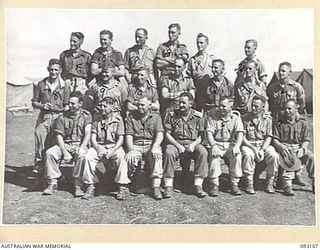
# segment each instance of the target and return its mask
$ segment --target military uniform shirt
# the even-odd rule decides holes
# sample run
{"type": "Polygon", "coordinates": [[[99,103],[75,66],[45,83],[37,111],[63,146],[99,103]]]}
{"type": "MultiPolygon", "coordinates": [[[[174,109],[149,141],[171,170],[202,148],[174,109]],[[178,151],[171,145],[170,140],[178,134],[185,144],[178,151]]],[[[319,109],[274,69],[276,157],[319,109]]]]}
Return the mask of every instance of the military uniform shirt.
{"type": "Polygon", "coordinates": [[[131,113],[129,114],[125,124],[126,130],[126,135],[132,135],[133,137],[133,141],[135,145],[143,145],[144,142],[149,142],[150,144],[155,137],[158,132],[163,132],[164,130],[162,125],[162,121],[160,116],[158,113],[151,111],[149,115],[147,117],[143,119],[139,118],[136,112],[131,113]]]}
{"type": "MultiPolygon", "coordinates": [[[[250,61],[254,61],[257,65],[257,71],[259,80],[261,81],[264,76],[267,76],[266,70],[264,65],[256,56],[252,59],[250,59],[250,61]]],[[[240,62],[238,66],[237,73],[238,74],[236,80],[236,82],[240,80],[241,80],[242,76],[243,75],[245,71],[245,67],[247,63],[249,60],[246,58],[240,62]]]]}
{"type": "Polygon", "coordinates": [[[202,117],[202,113],[192,109],[188,117],[184,118],[181,114],[179,110],[169,112],[165,117],[164,126],[166,132],[170,132],[171,136],[176,140],[179,142],[184,141],[190,141],[190,142],[194,141],[199,137],[199,133],[204,131],[204,125],[202,117]]]}
{"type": "Polygon", "coordinates": [[[111,146],[115,145],[119,137],[124,135],[124,124],[121,116],[115,113],[114,112],[110,120],[107,119],[103,120],[94,121],[92,127],[92,131],[91,129],[92,134],[96,134],[98,144],[105,146],[111,146]]]}
{"type": "Polygon", "coordinates": [[[207,104],[210,104],[210,106],[219,106],[220,99],[222,99],[224,97],[233,98],[234,96],[234,88],[232,82],[225,77],[223,77],[222,81],[219,86],[218,86],[216,82],[215,83],[211,78],[207,85],[206,96],[207,96],[206,101],[207,104]]]}
{"type": "Polygon", "coordinates": [[[59,117],[53,127],[53,131],[58,134],[62,135],[63,138],[66,143],[71,142],[82,142],[84,138],[85,132],[85,128],[87,125],[92,123],[92,120],[91,115],[88,111],[81,109],[80,109],[78,114],[74,115],[68,111],[67,111],[63,114],[64,115],[59,117]]]}
{"type": "Polygon", "coordinates": [[[264,140],[268,137],[272,137],[273,136],[272,129],[272,119],[270,115],[265,114],[260,118],[254,118],[252,114],[253,113],[249,113],[245,115],[244,115],[242,119],[244,127],[245,135],[245,136],[248,141],[255,141],[264,140]]]}
{"type": "MultiPolygon", "coordinates": [[[[175,59],[178,57],[182,57],[184,54],[188,56],[188,50],[186,45],[178,43],[176,47],[175,46],[173,50],[171,50],[169,41],[159,45],[156,52],[156,58],[163,59],[161,58],[169,57],[175,59]]],[[[169,75],[173,73],[174,71],[174,65],[171,65],[166,67],[161,70],[161,75],[169,75]]]]}
{"type": "Polygon", "coordinates": [[[121,53],[121,52],[118,51],[112,48],[111,47],[111,52],[109,53],[104,49],[100,47],[101,48],[96,49],[91,59],[91,63],[96,63],[100,67],[105,63],[113,67],[118,67],[122,65],[124,65],[123,57],[121,53]]]}
{"type": "Polygon", "coordinates": [[[212,60],[215,59],[215,56],[206,52],[205,54],[200,54],[198,51],[198,53],[190,58],[188,67],[188,71],[192,79],[200,79],[207,75],[210,77],[213,77],[212,68],[212,60]]]}
{"type": "Polygon", "coordinates": [[[305,106],[305,92],[303,88],[300,83],[298,83],[290,79],[286,86],[281,86],[279,82],[275,84],[269,85],[267,89],[267,93],[269,100],[269,107],[271,112],[275,112],[279,111],[284,110],[285,104],[288,100],[294,100],[300,105],[299,109],[303,109],[305,106]]]}
{"type": "Polygon", "coordinates": [[[232,111],[231,115],[227,118],[221,118],[218,111],[214,110],[211,110],[206,113],[206,130],[213,133],[214,140],[218,141],[219,142],[234,142],[236,138],[236,134],[239,132],[244,132],[243,124],[240,116],[239,112],[235,111],[232,111]]]}
{"type": "Polygon", "coordinates": [[[273,132],[274,138],[279,140],[279,141],[283,143],[294,144],[300,144],[304,142],[305,141],[310,141],[310,137],[308,129],[307,121],[303,118],[298,115],[295,120],[291,122],[286,119],[283,117],[276,120],[273,124],[273,132]]]}
{"type": "Polygon", "coordinates": [[[135,84],[130,84],[128,88],[128,96],[127,101],[133,103],[134,105],[138,101],[139,97],[143,97],[142,96],[150,98],[152,103],[156,102],[159,98],[158,97],[157,89],[152,86],[151,87],[148,83],[144,90],[142,90],[135,84]]]}
{"type": "MultiPolygon", "coordinates": [[[[183,77],[179,79],[177,79],[173,77],[167,77],[163,78],[160,86],[162,90],[164,87],[168,88],[169,92],[171,93],[175,93],[183,91],[187,91],[187,92],[193,89],[195,89],[195,87],[192,79],[188,77],[183,77]]],[[[173,99],[168,99],[168,102],[166,106],[171,108],[174,109],[178,109],[179,105],[179,97],[177,97],[173,99]]]]}
{"type": "Polygon", "coordinates": [[[73,77],[79,77],[85,79],[88,77],[88,73],[90,69],[91,54],[83,50],[81,50],[75,55],[74,56],[72,50],[65,50],[67,51],[63,51],[60,55],[60,60],[62,63],[63,67],[62,74],[61,74],[64,79],[69,79],[73,77]]]}
{"type": "Polygon", "coordinates": [[[151,48],[147,46],[142,50],[136,45],[127,50],[125,53],[124,58],[124,63],[125,67],[131,74],[135,71],[142,67],[145,67],[149,69],[151,74],[153,74],[153,68],[155,56],[155,51],[151,48]]]}
{"type": "MultiPolygon", "coordinates": [[[[55,90],[53,92],[51,89],[49,85],[48,78],[45,78],[37,84],[34,88],[34,93],[33,97],[31,101],[35,101],[41,103],[41,104],[50,103],[53,105],[53,111],[57,111],[57,112],[62,111],[64,107],[68,104],[69,100],[70,91],[68,87],[66,85],[62,78],[58,79],[59,83],[55,90]]],[[[51,111],[42,110],[42,112],[46,112],[50,113],[51,111]]]]}
{"type": "Polygon", "coordinates": [[[96,84],[92,87],[92,89],[94,104],[97,105],[103,98],[108,97],[114,98],[116,101],[116,110],[117,108],[119,112],[120,111],[123,104],[127,98],[127,90],[123,84],[115,79],[114,79],[109,82],[109,83],[105,84],[101,81],[96,84]]]}

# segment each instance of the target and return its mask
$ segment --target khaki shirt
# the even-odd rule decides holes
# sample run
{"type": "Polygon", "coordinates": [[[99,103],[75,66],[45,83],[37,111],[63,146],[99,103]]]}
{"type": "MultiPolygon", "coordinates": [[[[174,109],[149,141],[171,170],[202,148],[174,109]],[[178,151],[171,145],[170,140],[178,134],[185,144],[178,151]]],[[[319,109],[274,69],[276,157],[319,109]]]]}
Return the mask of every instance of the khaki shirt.
{"type": "Polygon", "coordinates": [[[119,138],[119,136],[124,136],[124,125],[123,120],[121,116],[115,113],[114,112],[110,120],[106,119],[102,120],[94,121],[92,127],[92,131],[91,129],[92,134],[96,134],[98,144],[104,146],[111,147],[115,145],[119,138]]]}
{"type": "Polygon", "coordinates": [[[188,117],[183,117],[179,110],[168,112],[165,118],[164,125],[165,131],[170,133],[173,138],[179,142],[190,142],[194,141],[199,137],[200,133],[204,131],[204,121],[202,118],[202,113],[192,109],[188,117]]]}
{"type": "Polygon", "coordinates": [[[239,112],[233,110],[231,114],[228,118],[224,118],[220,117],[219,111],[213,110],[211,110],[206,113],[206,131],[211,132],[213,135],[215,141],[222,142],[234,142],[236,139],[237,134],[240,132],[244,132],[244,129],[242,121],[239,112]]]}
{"type": "Polygon", "coordinates": [[[56,134],[60,134],[63,138],[66,143],[77,142],[81,143],[83,141],[85,134],[85,129],[87,125],[92,123],[92,119],[91,115],[88,111],[81,109],[77,115],[74,115],[68,111],[66,111],[63,115],[63,116],[58,117],[56,122],[53,126],[53,130],[56,134]]]}
{"type": "MultiPolygon", "coordinates": [[[[257,66],[257,67],[258,78],[261,82],[263,78],[265,76],[267,76],[265,65],[255,56],[252,60],[251,58],[250,61],[252,61],[256,62],[257,66]]],[[[246,57],[245,59],[240,62],[238,66],[238,69],[236,69],[237,73],[237,76],[235,82],[237,85],[237,81],[238,82],[243,79],[243,76],[245,72],[245,68],[246,64],[249,60],[246,57]]]]}
{"type": "MultiPolygon", "coordinates": [[[[159,45],[156,52],[156,58],[163,59],[161,58],[169,57],[175,59],[184,55],[187,55],[188,58],[188,50],[186,45],[179,43],[178,43],[176,47],[173,48],[173,51],[170,47],[170,43],[168,42],[166,42],[159,45]]],[[[174,71],[174,64],[160,70],[162,76],[167,75],[165,76],[172,74],[174,71]]]]}
{"type": "Polygon", "coordinates": [[[204,54],[200,54],[198,51],[198,53],[190,58],[188,67],[188,71],[192,79],[200,79],[207,75],[210,77],[213,77],[212,68],[212,60],[215,59],[215,56],[207,52],[204,54]]]}
{"type": "Polygon", "coordinates": [[[97,63],[100,68],[102,64],[106,63],[113,67],[118,67],[125,64],[124,63],[122,53],[112,48],[111,47],[111,52],[109,53],[104,49],[100,47],[101,48],[96,49],[92,56],[91,61],[91,63],[97,63]]]}
{"type": "Polygon", "coordinates": [[[280,119],[279,117],[273,124],[273,134],[274,138],[279,140],[281,143],[296,144],[301,144],[306,141],[310,141],[310,137],[308,129],[308,125],[306,120],[298,115],[296,117],[294,121],[290,122],[290,121],[286,119],[284,115],[282,115],[280,119]]]}
{"type": "Polygon", "coordinates": [[[65,50],[67,51],[63,51],[60,55],[60,60],[62,63],[63,67],[62,74],[61,74],[64,79],[70,79],[73,77],[79,77],[85,79],[87,78],[90,71],[91,54],[90,53],[83,50],[81,50],[75,55],[74,55],[72,50],[65,50]]]}
{"type": "Polygon", "coordinates": [[[136,45],[134,45],[134,46],[126,50],[125,54],[124,55],[124,63],[125,67],[131,74],[135,72],[137,70],[142,67],[145,67],[149,69],[151,74],[153,74],[153,70],[155,55],[155,51],[151,48],[146,45],[144,49],[142,50],[136,45]]]}
{"type": "Polygon", "coordinates": [[[231,81],[225,77],[224,76],[221,82],[216,82],[212,80],[214,79],[210,79],[207,84],[206,97],[206,103],[208,107],[218,107],[219,105],[220,100],[224,97],[233,98],[234,96],[234,87],[231,81]]]}
{"type": "Polygon", "coordinates": [[[299,110],[303,110],[305,106],[305,92],[301,84],[290,79],[287,85],[282,86],[279,82],[275,84],[269,85],[267,88],[267,93],[269,100],[269,105],[270,111],[274,114],[280,111],[284,111],[285,103],[289,100],[294,100],[298,103],[300,107],[299,110]]]}
{"type": "Polygon", "coordinates": [[[156,102],[159,98],[158,99],[158,94],[157,89],[149,84],[147,84],[146,88],[143,90],[139,88],[136,84],[130,84],[128,88],[128,96],[127,101],[130,102],[134,104],[136,104],[140,96],[147,96],[151,101],[152,103],[156,102]]]}
{"type": "MultiPolygon", "coordinates": [[[[174,77],[163,77],[160,86],[162,91],[163,88],[168,88],[169,92],[174,93],[175,93],[183,91],[187,91],[187,92],[195,88],[194,84],[192,79],[188,77],[182,77],[178,79],[174,77]]],[[[166,103],[164,104],[165,108],[169,108],[172,110],[178,109],[179,107],[179,97],[175,97],[177,98],[168,99],[166,103]]]]}
{"type": "Polygon", "coordinates": [[[155,137],[158,132],[163,132],[164,130],[162,125],[162,121],[160,116],[158,113],[151,111],[149,115],[146,118],[142,119],[138,116],[137,112],[130,113],[127,118],[125,128],[126,126],[126,130],[125,134],[128,135],[132,135],[133,137],[133,143],[136,145],[142,145],[146,144],[149,145],[154,141],[155,137]]]}
{"type": "Polygon", "coordinates": [[[247,140],[250,141],[259,141],[264,140],[268,137],[273,137],[272,128],[272,119],[270,115],[265,114],[260,118],[253,118],[253,117],[252,113],[247,113],[249,114],[244,115],[242,119],[244,127],[244,134],[247,140]]]}

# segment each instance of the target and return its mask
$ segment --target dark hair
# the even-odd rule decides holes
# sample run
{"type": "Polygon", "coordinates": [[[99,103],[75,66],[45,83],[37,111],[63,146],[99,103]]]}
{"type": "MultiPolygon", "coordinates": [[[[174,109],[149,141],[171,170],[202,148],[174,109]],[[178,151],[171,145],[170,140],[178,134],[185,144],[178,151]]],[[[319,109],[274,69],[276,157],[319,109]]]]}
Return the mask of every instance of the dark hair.
{"type": "Polygon", "coordinates": [[[247,44],[248,43],[252,43],[257,49],[258,43],[255,39],[248,39],[248,41],[247,39],[245,43],[247,44]]]}
{"type": "Polygon", "coordinates": [[[267,101],[266,97],[265,97],[261,95],[255,95],[252,100],[252,101],[256,100],[260,100],[264,105],[267,101]]]}
{"type": "Polygon", "coordinates": [[[148,31],[144,28],[137,28],[135,32],[136,33],[140,30],[144,32],[145,36],[148,36],[148,31]]]}
{"type": "Polygon", "coordinates": [[[187,59],[186,59],[183,57],[179,56],[175,58],[175,62],[177,60],[182,60],[184,63],[185,66],[187,63],[187,59]]]}
{"type": "Polygon", "coordinates": [[[142,66],[135,70],[136,73],[140,71],[145,71],[149,76],[150,72],[150,69],[144,66],[142,66]]]}
{"type": "Polygon", "coordinates": [[[209,39],[208,36],[202,33],[200,33],[197,35],[197,39],[202,37],[206,39],[204,40],[208,43],[209,43],[209,39]]]}
{"type": "Polygon", "coordinates": [[[292,67],[291,63],[287,62],[283,62],[279,64],[279,68],[283,66],[287,66],[290,70],[291,72],[292,67]]]}
{"type": "Polygon", "coordinates": [[[109,96],[105,96],[103,99],[98,102],[98,104],[104,102],[106,102],[108,104],[114,104],[116,102],[115,98],[109,96]]]}
{"type": "Polygon", "coordinates": [[[113,33],[109,30],[103,30],[101,31],[100,32],[100,36],[103,35],[108,35],[111,40],[113,39],[113,33]]]}
{"type": "Polygon", "coordinates": [[[83,41],[84,37],[83,33],[79,32],[72,32],[71,35],[71,37],[74,36],[78,38],[79,40],[83,41]]]}
{"type": "Polygon", "coordinates": [[[53,58],[49,60],[48,67],[49,67],[56,64],[60,66],[61,68],[62,66],[62,64],[60,60],[58,59],[53,58]]]}
{"type": "Polygon", "coordinates": [[[189,101],[193,101],[194,100],[193,95],[189,92],[186,91],[180,94],[180,98],[183,97],[188,97],[189,101]]]}
{"type": "Polygon", "coordinates": [[[75,92],[71,92],[69,100],[70,99],[73,97],[79,98],[78,99],[80,103],[81,102],[83,101],[83,94],[79,91],[73,91],[75,92]]]}
{"type": "Polygon", "coordinates": [[[180,24],[176,23],[173,23],[169,25],[168,28],[169,29],[176,27],[179,31],[180,32],[181,31],[181,27],[180,24]]]}

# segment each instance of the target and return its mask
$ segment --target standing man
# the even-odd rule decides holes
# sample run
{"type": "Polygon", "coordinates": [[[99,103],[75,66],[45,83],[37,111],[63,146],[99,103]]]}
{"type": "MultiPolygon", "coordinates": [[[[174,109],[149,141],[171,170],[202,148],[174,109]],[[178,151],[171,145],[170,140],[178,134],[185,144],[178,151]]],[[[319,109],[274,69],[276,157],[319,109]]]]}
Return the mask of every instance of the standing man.
{"type": "Polygon", "coordinates": [[[163,176],[162,159],[162,151],[160,145],[163,140],[163,129],[161,117],[158,113],[151,111],[151,101],[148,96],[144,96],[139,99],[137,112],[130,113],[126,121],[126,144],[128,152],[126,157],[131,177],[143,159],[149,168],[150,177],[152,182],[152,197],[157,200],[163,199],[160,189],[161,180],[163,176]]]}
{"type": "Polygon", "coordinates": [[[180,24],[176,23],[174,23],[169,25],[168,30],[169,41],[164,43],[160,44],[156,52],[156,61],[155,61],[157,69],[161,72],[161,77],[165,76],[169,76],[174,73],[175,60],[177,57],[181,57],[187,60],[189,56],[188,54],[188,50],[186,45],[180,43],[178,39],[181,33],[181,29],[180,24]]]}
{"type": "MultiPolygon", "coordinates": [[[[93,122],[91,133],[92,133],[91,142],[93,147],[89,149],[85,157],[85,163],[81,166],[83,167],[81,181],[87,185],[92,186],[99,182],[97,174],[97,163],[102,162],[105,168],[109,168],[114,169],[116,173],[114,181],[118,186],[118,192],[116,198],[119,200],[124,200],[129,192],[127,186],[130,182],[128,176],[128,169],[124,150],[122,146],[124,142],[124,124],[121,116],[117,113],[113,112],[115,103],[114,99],[110,97],[106,97],[98,103],[99,119],[93,122]]],[[[93,194],[89,193],[83,196],[84,199],[89,199],[93,197],[93,194]]]]}
{"type": "MultiPolygon", "coordinates": [[[[257,95],[264,96],[267,98],[266,92],[266,88],[265,84],[258,79],[256,74],[258,65],[255,61],[248,61],[245,65],[245,73],[235,87],[235,91],[234,108],[239,111],[242,115],[248,113],[246,112],[251,112],[253,96],[257,95]]],[[[265,105],[265,110],[268,111],[268,105],[265,105]]]]}
{"type": "Polygon", "coordinates": [[[195,101],[197,111],[202,111],[205,107],[206,89],[207,91],[206,84],[209,78],[212,78],[212,62],[215,58],[215,56],[207,52],[207,47],[209,43],[209,38],[202,33],[198,33],[196,41],[198,51],[195,55],[191,57],[189,61],[188,72],[193,80],[195,85],[196,92],[195,101]]]}
{"type": "Polygon", "coordinates": [[[126,71],[125,77],[128,83],[135,81],[137,71],[142,67],[147,68],[150,72],[148,81],[149,81],[151,85],[156,87],[156,83],[154,71],[154,64],[155,54],[155,50],[146,45],[146,42],[148,38],[148,31],[144,28],[138,28],[135,33],[135,37],[136,45],[126,50],[124,57],[124,63],[126,71]]]}
{"type": "Polygon", "coordinates": [[[163,113],[179,109],[179,98],[182,93],[188,91],[194,98],[195,94],[195,88],[192,79],[183,75],[186,68],[186,61],[183,57],[179,57],[174,60],[175,69],[174,67],[174,74],[168,77],[163,77],[160,85],[161,89],[162,100],[161,107],[163,113]]]}
{"type": "Polygon", "coordinates": [[[278,168],[279,162],[279,157],[273,146],[270,144],[273,136],[272,131],[272,120],[271,116],[265,113],[265,105],[267,101],[265,97],[257,95],[253,97],[252,104],[252,111],[243,116],[244,134],[243,142],[241,150],[243,156],[242,161],[242,168],[245,179],[245,192],[249,194],[254,194],[255,192],[253,184],[255,167],[257,163],[264,163],[267,176],[267,185],[265,189],[267,193],[275,193],[274,186],[274,182],[278,168]]]}
{"type": "Polygon", "coordinates": [[[138,104],[139,98],[140,100],[142,96],[148,96],[151,101],[151,109],[154,111],[159,111],[160,106],[159,103],[157,89],[153,85],[149,84],[151,83],[147,80],[150,79],[150,72],[148,68],[144,68],[142,67],[137,70],[136,78],[135,82],[129,85],[128,90],[128,97],[126,101],[127,103],[127,110],[130,112],[134,112],[138,110],[138,104]]]}
{"type": "Polygon", "coordinates": [[[299,106],[299,110],[298,108],[299,113],[303,114],[305,106],[305,92],[303,88],[300,83],[294,81],[290,78],[292,65],[288,62],[282,62],[279,66],[279,82],[268,86],[267,88],[267,92],[270,110],[274,118],[277,118],[279,112],[284,111],[285,107],[285,103],[289,100],[294,100],[299,106]]]}
{"type": "Polygon", "coordinates": [[[116,111],[120,112],[124,103],[127,98],[127,89],[123,84],[123,83],[117,80],[114,76],[116,73],[116,71],[112,64],[105,63],[101,66],[101,70],[100,79],[92,88],[93,108],[95,108],[99,102],[100,101],[104,99],[106,97],[111,97],[115,100],[114,111],[116,111]]]}
{"type": "Polygon", "coordinates": [[[70,49],[63,51],[60,55],[60,60],[62,63],[62,77],[66,82],[69,86],[71,92],[80,91],[83,95],[88,89],[87,84],[92,80],[90,70],[91,54],[88,52],[81,49],[81,45],[83,44],[84,35],[80,32],[72,32],[70,40],[70,49]]]}
{"type": "Polygon", "coordinates": [[[125,70],[123,58],[122,53],[116,50],[111,46],[113,39],[113,34],[111,31],[107,30],[102,30],[100,33],[100,41],[101,47],[95,50],[95,51],[92,56],[91,61],[91,72],[94,76],[98,77],[101,74],[102,70],[102,65],[104,64],[108,64],[115,68],[114,75],[117,79],[118,79],[125,76],[125,70]]]}
{"type": "Polygon", "coordinates": [[[212,69],[213,77],[205,84],[206,86],[206,92],[204,98],[202,97],[205,104],[204,109],[206,111],[212,109],[218,109],[219,107],[220,100],[225,97],[232,99],[233,99],[234,95],[234,87],[232,82],[224,76],[225,70],[225,66],[224,62],[220,59],[214,59],[212,62],[212,69]]]}
{"type": "Polygon", "coordinates": [[[64,80],[61,77],[62,67],[61,62],[57,59],[50,59],[48,67],[49,76],[41,81],[34,87],[34,91],[32,100],[32,105],[34,108],[41,109],[36,123],[35,134],[35,164],[33,168],[33,172],[36,173],[42,172],[44,163],[43,160],[44,153],[46,149],[47,143],[49,143],[49,134],[51,130],[53,122],[64,110],[68,103],[69,99],[70,91],[64,80]]]}
{"type": "Polygon", "coordinates": [[[273,125],[274,135],[274,145],[277,151],[280,152],[280,166],[285,169],[282,174],[282,180],[284,192],[284,195],[289,196],[293,196],[294,194],[292,188],[292,181],[295,176],[295,172],[290,170],[290,165],[289,168],[283,165],[286,164],[285,157],[292,161],[297,158],[301,160],[301,163],[305,165],[310,179],[312,180],[312,187],[313,193],[315,192],[314,183],[315,185],[314,174],[314,157],[312,152],[308,150],[308,146],[310,141],[310,137],[309,132],[307,121],[299,115],[298,111],[299,107],[295,100],[288,100],[285,104],[285,110],[283,116],[279,118],[275,121],[273,125]]]}
{"type": "Polygon", "coordinates": [[[206,130],[209,146],[209,168],[208,175],[210,183],[210,187],[209,196],[218,196],[219,186],[219,177],[221,174],[221,159],[224,159],[229,168],[231,187],[231,193],[237,196],[242,194],[238,186],[239,181],[242,176],[241,163],[242,155],[240,149],[243,139],[244,130],[240,115],[238,111],[232,111],[233,101],[227,98],[223,98],[220,100],[219,111],[212,109],[206,113],[207,128],[206,130]]]}
{"type": "Polygon", "coordinates": [[[202,113],[192,109],[193,101],[193,95],[188,92],[183,92],[179,98],[179,110],[171,111],[167,114],[164,122],[165,134],[168,143],[166,146],[164,158],[164,184],[165,190],[163,196],[164,198],[168,198],[172,197],[173,187],[174,170],[176,161],[180,157],[180,164],[183,168],[183,172],[189,171],[191,158],[195,160],[194,177],[194,194],[200,198],[205,197],[206,195],[202,188],[203,181],[207,176],[208,173],[207,150],[201,143],[204,131],[204,126],[202,118],[202,113]]]}
{"type": "Polygon", "coordinates": [[[252,39],[245,41],[245,46],[244,48],[246,56],[244,60],[239,63],[238,68],[237,70],[236,68],[237,76],[235,82],[235,87],[237,84],[243,77],[245,73],[245,67],[248,61],[254,61],[257,65],[257,76],[259,80],[265,84],[265,86],[267,85],[266,81],[267,79],[267,75],[266,70],[264,65],[257,57],[255,53],[258,45],[257,41],[253,39],[252,39]]]}
{"type": "MultiPolygon", "coordinates": [[[[48,183],[47,187],[43,192],[44,195],[53,195],[57,190],[58,178],[62,175],[59,166],[62,160],[68,163],[74,162],[75,164],[73,171],[73,175],[75,179],[75,196],[79,196],[83,184],[80,177],[80,168],[86,153],[91,134],[91,124],[92,120],[89,112],[81,108],[83,95],[79,92],[75,92],[70,95],[69,104],[69,110],[64,113],[63,115],[58,118],[53,128],[53,131],[56,135],[57,144],[46,151],[45,166],[45,177],[48,183]]],[[[94,186],[88,186],[86,191],[87,195],[94,192],[94,186]]]]}

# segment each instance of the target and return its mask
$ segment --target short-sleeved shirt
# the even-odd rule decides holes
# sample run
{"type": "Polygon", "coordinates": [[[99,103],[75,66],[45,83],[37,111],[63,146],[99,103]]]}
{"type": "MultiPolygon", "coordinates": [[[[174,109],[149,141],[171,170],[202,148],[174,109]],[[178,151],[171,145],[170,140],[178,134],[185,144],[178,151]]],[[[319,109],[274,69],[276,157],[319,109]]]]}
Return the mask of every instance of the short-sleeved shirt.
{"type": "Polygon", "coordinates": [[[281,143],[294,144],[301,144],[306,141],[310,141],[310,137],[308,129],[308,125],[306,120],[297,114],[296,118],[291,123],[290,121],[286,119],[284,115],[281,115],[281,117],[275,120],[273,124],[273,138],[278,139],[281,143]]]}
{"type": "Polygon", "coordinates": [[[98,64],[99,67],[101,67],[101,65],[105,63],[113,67],[118,67],[125,64],[124,63],[122,53],[118,51],[113,48],[112,47],[110,53],[109,51],[108,53],[106,49],[99,47],[101,48],[96,49],[92,56],[91,60],[91,64],[92,63],[98,64]]]}
{"type": "Polygon", "coordinates": [[[272,137],[273,136],[272,129],[272,119],[270,115],[264,114],[260,117],[258,118],[254,118],[252,113],[248,113],[242,117],[243,124],[244,126],[245,136],[248,141],[259,141],[264,140],[268,137],[272,137]]]}
{"type": "Polygon", "coordinates": [[[151,101],[152,103],[156,102],[159,98],[158,99],[158,94],[157,89],[149,84],[147,84],[145,89],[141,89],[137,84],[130,84],[128,88],[128,96],[127,101],[132,103],[135,104],[136,104],[140,97],[144,96],[148,97],[151,101]]]}
{"type": "Polygon", "coordinates": [[[226,118],[222,118],[217,110],[211,110],[206,113],[205,118],[206,116],[206,131],[211,132],[212,132],[215,141],[220,142],[234,142],[236,139],[236,135],[240,132],[244,132],[244,129],[242,121],[239,112],[233,110],[230,116],[226,118]]]}
{"type": "Polygon", "coordinates": [[[267,93],[269,100],[269,108],[273,115],[279,111],[283,111],[285,107],[285,103],[289,100],[294,100],[298,103],[300,107],[299,109],[303,110],[305,106],[305,92],[301,84],[290,79],[288,83],[285,85],[280,85],[280,81],[267,87],[267,93]]]}
{"type": "Polygon", "coordinates": [[[38,102],[42,104],[49,103],[53,104],[53,109],[52,111],[48,111],[42,110],[42,112],[46,112],[49,113],[53,111],[54,112],[61,112],[66,105],[67,105],[69,101],[70,91],[68,87],[65,83],[63,79],[61,78],[58,79],[59,83],[55,89],[55,90],[50,89],[50,84],[48,78],[46,78],[41,81],[34,87],[34,91],[33,95],[32,102],[38,102]]]}
{"type": "Polygon", "coordinates": [[[127,98],[127,90],[125,86],[119,81],[115,79],[114,79],[107,83],[107,84],[102,81],[99,82],[92,87],[93,101],[94,105],[96,105],[102,100],[106,97],[111,97],[116,100],[116,103],[115,108],[119,111],[120,111],[122,106],[126,100],[127,98]]]}
{"type": "Polygon", "coordinates": [[[124,125],[122,117],[118,114],[114,112],[111,118],[112,119],[104,119],[98,120],[93,122],[92,127],[92,131],[91,129],[92,134],[96,134],[97,141],[99,145],[108,146],[106,147],[111,147],[115,145],[120,136],[124,136],[125,132],[124,131],[124,125]]]}
{"type": "Polygon", "coordinates": [[[217,82],[212,79],[209,80],[207,84],[206,95],[206,102],[207,106],[212,107],[218,107],[219,105],[220,99],[225,98],[223,97],[232,98],[234,97],[234,87],[231,81],[225,77],[223,77],[221,82],[217,82]]]}
{"type": "Polygon", "coordinates": [[[155,50],[151,48],[146,45],[143,50],[138,48],[140,47],[136,45],[126,50],[124,57],[124,63],[125,67],[131,74],[136,71],[141,67],[145,67],[149,69],[152,74],[153,72],[153,68],[155,56],[155,50]]]}
{"type": "Polygon", "coordinates": [[[77,54],[73,54],[73,50],[65,50],[67,51],[63,51],[60,55],[60,60],[62,63],[63,67],[62,74],[61,74],[64,79],[70,79],[73,77],[79,77],[85,79],[87,78],[90,71],[91,54],[90,53],[83,50],[80,50],[77,54]]]}
{"type": "Polygon", "coordinates": [[[162,120],[159,114],[155,112],[151,111],[148,116],[144,118],[140,118],[138,113],[134,112],[129,114],[125,124],[126,130],[125,134],[133,136],[133,143],[136,145],[143,145],[145,144],[150,145],[155,138],[156,134],[164,131],[162,123],[162,120]]]}
{"type": "MultiPolygon", "coordinates": [[[[173,48],[173,51],[170,46],[170,42],[166,42],[159,45],[156,52],[156,58],[163,59],[161,58],[169,57],[175,59],[184,55],[187,55],[188,58],[188,51],[187,46],[178,42],[177,46],[173,48]]],[[[174,71],[174,65],[170,65],[162,69],[161,70],[161,74],[162,76],[167,75],[165,76],[172,74],[174,71]]]]}
{"type": "Polygon", "coordinates": [[[192,109],[188,117],[183,117],[179,110],[167,112],[169,113],[165,116],[164,125],[165,131],[170,133],[173,138],[178,142],[190,142],[194,141],[199,137],[200,133],[204,131],[204,125],[201,112],[192,109]]]}
{"type": "Polygon", "coordinates": [[[212,60],[216,58],[214,55],[210,54],[207,52],[204,54],[198,52],[198,53],[190,58],[188,68],[188,72],[190,75],[192,79],[200,79],[207,75],[210,77],[213,77],[212,68],[212,60]]]}
{"type": "MultiPolygon", "coordinates": [[[[175,93],[183,91],[189,91],[195,89],[195,87],[192,79],[188,77],[174,78],[176,77],[163,77],[160,86],[162,91],[163,88],[168,88],[169,92],[171,93],[175,93]]],[[[177,97],[173,99],[168,99],[168,102],[164,104],[165,108],[170,108],[170,110],[174,110],[179,108],[179,97],[177,97]]]]}
{"type": "Polygon", "coordinates": [[[250,59],[246,58],[239,63],[237,71],[237,77],[235,81],[236,84],[241,80],[243,79],[243,76],[245,72],[246,63],[249,61],[253,61],[256,62],[257,66],[258,79],[261,81],[262,81],[264,76],[267,76],[265,65],[255,56],[253,59],[250,59]]]}
{"type": "Polygon", "coordinates": [[[263,96],[267,98],[266,92],[266,88],[264,83],[260,81],[257,81],[253,83],[251,82],[247,82],[244,79],[235,86],[235,91],[234,96],[235,94],[234,105],[235,109],[240,110],[244,112],[251,112],[252,110],[251,104],[254,96],[257,95],[263,96]]]}
{"type": "Polygon", "coordinates": [[[73,115],[70,111],[66,111],[63,115],[63,116],[58,117],[56,122],[53,126],[53,131],[57,134],[59,134],[63,136],[64,142],[68,143],[73,142],[77,142],[81,143],[83,141],[85,134],[85,130],[86,126],[92,123],[92,119],[91,115],[88,111],[81,109],[80,109],[78,114],[77,115],[73,115]]]}

